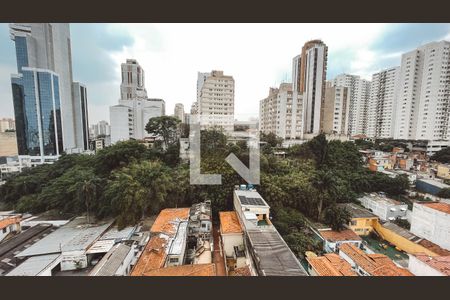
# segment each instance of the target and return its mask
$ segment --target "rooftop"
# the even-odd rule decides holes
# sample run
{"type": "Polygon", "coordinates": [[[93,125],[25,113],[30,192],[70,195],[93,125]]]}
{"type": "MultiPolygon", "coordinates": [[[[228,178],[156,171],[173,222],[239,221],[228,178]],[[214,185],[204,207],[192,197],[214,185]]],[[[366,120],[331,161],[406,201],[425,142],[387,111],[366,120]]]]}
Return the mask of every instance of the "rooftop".
{"type": "Polygon", "coordinates": [[[426,178],[423,178],[416,180],[419,181],[425,182],[431,185],[441,188],[450,188],[450,185],[448,185],[444,183],[433,179],[426,178]]]}
{"type": "Polygon", "coordinates": [[[147,276],[216,276],[216,269],[215,264],[211,263],[212,264],[200,264],[184,265],[157,269],[151,270],[142,275],[147,276]]]}
{"type": "Polygon", "coordinates": [[[167,257],[166,248],[168,244],[168,239],[163,235],[157,235],[159,236],[154,236],[150,239],[138,260],[136,264],[131,273],[131,276],[144,276],[144,274],[152,270],[161,268],[164,266],[166,257],[167,257]]]}
{"type": "Polygon", "coordinates": [[[0,216],[0,230],[5,228],[13,224],[20,223],[21,219],[21,217],[19,216],[5,216],[7,217],[2,216],[1,218],[0,216]]]}
{"type": "Polygon", "coordinates": [[[358,276],[352,269],[350,264],[333,252],[332,254],[327,254],[323,256],[317,257],[311,257],[307,258],[307,260],[311,266],[319,276],[358,276]]]}
{"type": "Polygon", "coordinates": [[[369,199],[373,201],[380,202],[384,202],[389,205],[406,205],[406,204],[401,202],[387,197],[383,195],[384,196],[374,193],[369,193],[371,194],[367,194],[360,198],[360,199],[363,198],[369,199]]]}
{"type": "Polygon", "coordinates": [[[326,240],[331,242],[342,241],[361,241],[362,239],[354,232],[350,229],[345,229],[341,231],[327,230],[320,230],[319,232],[322,237],[326,240]]]}
{"type": "Polygon", "coordinates": [[[18,257],[31,256],[64,252],[69,251],[86,251],[111,225],[113,221],[98,223],[100,224],[86,224],[86,217],[82,217],[78,217],[73,220],[21,252],[16,255],[18,257]]]}
{"type": "Polygon", "coordinates": [[[366,209],[354,203],[343,203],[337,205],[344,208],[351,214],[352,218],[377,218],[378,220],[378,217],[366,209]]]}
{"type": "Polygon", "coordinates": [[[433,209],[447,214],[450,214],[450,204],[442,202],[435,202],[433,203],[419,203],[417,204],[422,205],[433,209]]]}
{"type": "Polygon", "coordinates": [[[116,272],[123,262],[131,250],[130,246],[123,244],[117,244],[106,254],[103,257],[97,264],[94,268],[89,275],[92,276],[115,276],[116,272]]]}
{"type": "Polygon", "coordinates": [[[247,234],[250,241],[251,247],[258,259],[259,268],[264,276],[306,276],[307,274],[296,257],[281,237],[277,231],[271,230],[248,230],[247,234]]]}
{"type": "Polygon", "coordinates": [[[418,244],[437,254],[441,256],[450,256],[450,251],[447,250],[442,248],[439,246],[425,239],[423,239],[418,242],[418,244]]]}
{"type": "Polygon", "coordinates": [[[431,257],[425,254],[416,254],[415,257],[429,266],[445,275],[450,276],[450,256],[439,256],[431,257]]]}
{"type": "Polygon", "coordinates": [[[220,229],[222,234],[235,233],[242,233],[242,229],[235,211],[228,211],[226,212],[219,212],[220,224],[220,229]]]}
{"type": "Polygon", "coordinates": [[[269,207],[269,206],[266,202],[256,190],[241,190],[237,189],[236,188],[235,193],[238,197],[242,206],[258,206],[269,207]]]}
{"type": "Polygon", "coordinates": [[[386,256],[382,254],[368,254],[363,251],[352,244],[344,244],[340,246],[340,251],[344,253],[358,266],[368,273],[373,276],[414,276],[408,270],[398,267],[393,261],[386,256]]]}
{"type": "Polygon", "coordinates": [[[190,208],[169,208],[167,209],[163,209],[159,214],[152,226],[150,230],[151,233],[164,233],[168,235],[172,235],[176,233],[177,229],[176,225],[181,221],[188,221],[190,208]]]}
{"type": "Polygon", "coordinates": [[[49,254],[47,255],[42,255],[31,257],[29,258],[5,276],[37,276],[49,266],[56,260],[60,257],[60,254],[49,254]]]}

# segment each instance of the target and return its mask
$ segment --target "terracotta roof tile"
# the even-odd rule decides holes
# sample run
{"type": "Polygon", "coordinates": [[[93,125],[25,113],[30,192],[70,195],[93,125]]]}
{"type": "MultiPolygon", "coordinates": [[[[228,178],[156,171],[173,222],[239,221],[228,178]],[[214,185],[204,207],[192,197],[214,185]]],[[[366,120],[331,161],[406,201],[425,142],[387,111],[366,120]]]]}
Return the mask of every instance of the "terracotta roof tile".
{"type": "Polygon", "coordinates": [[[143,276],[143,274],[150,271],[150,270],[162,268],[164,266],[166,257],[167,255],[166,251],[166,247],[169,239],[162,235],[160,236],[154,236],[150,239],[138,260],[130,276],[143,276]]]}
{"type": "Polygon", "coordinates": [[[220,227],[221,233],[227,234],[228,233],[242,233],[242,229],[238,219],[238,217],[235,211],[229,211],[225,212],[219,212],[220,223],[220,227]]]}
{"type": "Polygon", "coordinates": [[[357,276],[357,275],[352,269],[351,265],[346,261],[338,255],[334,253],[330,253],[324,255],[337,270],[344,276],[357,276]]]}
{"type": "Polygon", "coordinates": [[[11,216],[0,220],[0,229],[3,229],[12,224],[20,223],[21,219],[19,216],[11,216]]]}
{"type": "Polygon", "coordinates": [[[251,273],[250,268],[248,266],[244,266],[246,267],[237,268],[229,273],[230,276],[252,276],[251,273]]]}
{"type": "Polygon", "coordinates": [[[340,246],[340,250],[344,253],[358,266],[368,273],[373,276],[414,276],[412,273],[405,269],[399,267],[390,259],[386,256],[382,254],[367,254],[363,251],[352,244],[344,244],[340,246]]]}
{"type": "Polygon", "coordinates": [[[143,274],[145,276],[216,276],[216,269],[215,264],[194,264],[192,265],[184,265],[157,269],[151,270],[143,274]]]}
{"type": "Polygon", "coordinates": [[[169,209],[163,209],[159,214],[152,226],[150,232],[153,233],[164,233],[168,235],[172,235],[176,233],[176,226],[172,223],[176,221],[188,220],[189,216],[190,208],[171,208],[169,209]]]}
{"type": "Polygon", "coordinates": [[[442,248],[439,246],[425,239],[422,239],[422,240],[418,242],[418,244],[438,255],[441,256],[450,256],[450,251],[447,250],[442,248]]]}
{"type": "Polygon", "coordinates": [[[307,258],[307,260],[311,266],[319,276],[343,276],[328,260],[326,257],[322,256],[318,257],[313,257],[307,258]]]}
{"type": "Polygon", "coordinates": [[[421,203],[421,205],[437,210],[443,212],[447,214],[450,214],[450,204],[442,202],[436,202],[434,203],[421,203]]]}
{"type": "Polygon", "coordinates": [[[345,229],[341,231],[326,230],[320,231],[319,232],[324,239],[328,241],[334,242],[339,241],[361,241],[362,239],[354,232],[350,229],[345,229]]]}
{"type": "Polygon", "coordinates": [[[431,257],[425,254],[418,254],[414,256],[419,260],[445,275],[450,276],[450,256],[439,256],[431,257]]]}

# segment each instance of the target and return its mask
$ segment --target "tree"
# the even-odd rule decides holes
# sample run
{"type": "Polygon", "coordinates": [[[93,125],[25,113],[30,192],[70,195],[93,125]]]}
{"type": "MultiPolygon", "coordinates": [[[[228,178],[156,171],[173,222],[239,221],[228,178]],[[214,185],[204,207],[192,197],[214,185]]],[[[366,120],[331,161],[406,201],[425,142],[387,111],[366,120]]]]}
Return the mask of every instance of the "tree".
{"type": "Polygon", "coordinates": [[[443,198],[450,199],[450,188],[445,188],[441,189],[438,193],[437,196],[443,198]]]}
{"type": "Polygon", "coordinates": [[[345,208],[337,206],[338,205],[332,205],[325,210],[325,223],[329,225],[330,225],[333,230],[339,231],[345,228],[345,225],[349,223],[351,219],[351,215],[350,214],[345,208]]]}
{"type": "Polygon", "coordinates": [[[146,215],[150,213],[157,213],[163,206],[170,189],[176,187],[178,183],[173,181],[169,174],[169,169],[161,163],[157,161],[145,161],[138,163],[132,163],[128,166],[114,172],[111,180],[106,188],[105,194],[110,203],[113,214],[117,216],[118,226],[121,228],[125,226],[135,224],[146,215]]]}
{"type": "Polygon", "coordinates": [[[437,161],[443,163],[450,163],[450,147],[448,147],[436,152],[432,157],[431,155],[431,160],[437,161]]]}
{"type": "Polygon", "coordinates": [[[177,118],[170,116],[161,116],[159,117],[150,118],[146,125],[145,129],[148,133],[157,137],[161,137],[166,150],[170,146],[177,141],[178,137],[179,130],[178,126],[181,121],[177,118]]]}
{"type": "Polygon", "coordinates": [[[283,139],[279,137],[278,137],[273,133],[271,132],[267,134],[263,133],[260,134],[260,141],[265,142],[270,146],[270,147],[275,148],[281,145],[283,141],[283,139]]]}
{"type": "Polygon", "coordinates": [[[134,140],[127,141],[122,141],[115,144],[109,147],[103,149],[98,152],[95,156],[94,166],[97,174],[104,176],[109,176],[112,171],[118,168],[123,167],[127,165],[132,162],[141,160],[145,156],[146,150],[147,150],[145,146],[134,140]]]}

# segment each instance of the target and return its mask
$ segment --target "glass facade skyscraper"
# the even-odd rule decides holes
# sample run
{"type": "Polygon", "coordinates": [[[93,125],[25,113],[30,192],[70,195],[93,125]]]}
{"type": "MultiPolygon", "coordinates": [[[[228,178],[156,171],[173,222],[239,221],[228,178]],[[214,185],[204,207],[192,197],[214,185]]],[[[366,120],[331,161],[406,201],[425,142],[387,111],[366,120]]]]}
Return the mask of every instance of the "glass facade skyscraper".
{"type": "Polygon", "coordinates": [[[58,155],[63,152],[63,139],[61,119],[61,107],[59,91],[59,78],[54,72],[32,68],[23,67],[19,75],[12,78],[13,100],[15,113],[18,148],[19,155],[43,156],[58,155]]]}
{"type": "Polygon", "coordinates": [[[82,86],[84,91],[80,94],[80,84],[73,82],[71,59],[70,32],[69,24],[39,23],[11,23],[10,28],[11,38],[15,44],[17,64],[17,74],[12,75],[11,79],[16,122],[18,123],[17,134],[19,156],[58,156],[65,151],[71,153],[88,149],[88,126],[86,87],[82,86]]]}

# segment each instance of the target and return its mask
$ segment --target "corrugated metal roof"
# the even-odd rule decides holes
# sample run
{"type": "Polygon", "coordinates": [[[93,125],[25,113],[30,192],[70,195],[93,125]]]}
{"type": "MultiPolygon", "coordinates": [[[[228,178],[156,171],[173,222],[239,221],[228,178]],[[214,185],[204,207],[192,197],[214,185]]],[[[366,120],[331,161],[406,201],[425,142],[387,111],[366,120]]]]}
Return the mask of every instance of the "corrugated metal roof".
{"type": "Polygon", "coordinates": [[[271,230],[266,231],[260,230],[252,230],[247,232],[253,250],[257,257],[259,268],[264,276],[307,276],[306,272],[290,249],[281,237],[277,231],[271,230]]]}
{"type": "Polygon", "coordinates": [[[131,250],[131,247],[124,244],[118,244],[109,251],[99,262],[94,268],[88,276],[115,276],[116,272],[123,262],[131,250]]]}
{"type": "Polygon", "coordinates": [[[132,227],[127,227],[119,231],[117,227],[114,227],[107,231],[100,239],[101,240],[105,240],[112,239],[116,240],[116,242],[123,240],[129,240],[135,231],[136,230],[136,226],[130,226],[132,227]]]}
{"type": "Polygon", "coordinates": [[[7,276],[36,276],[46,269],[47,267],[61,256],[60,254],[50,254],[48,255],[43,255],[31,257],[25,261],[6,275],[7,276]]]}
{"type": "Polygon", "coordinates": [[[112,223],[112,221],[100,225],[94,224],[86,224],[86,217],[78,217],[55,231],[28,248],[16,255],[16,257],[20,257],[40,255],[73,251],[84,251],[96,241],[99,237],[112,223]]]}

